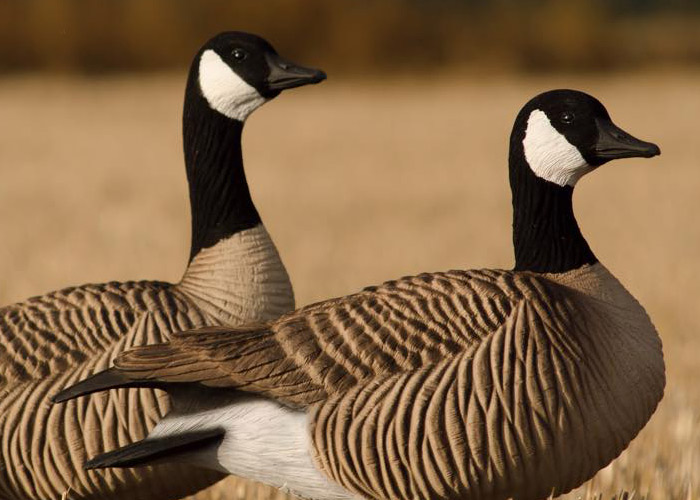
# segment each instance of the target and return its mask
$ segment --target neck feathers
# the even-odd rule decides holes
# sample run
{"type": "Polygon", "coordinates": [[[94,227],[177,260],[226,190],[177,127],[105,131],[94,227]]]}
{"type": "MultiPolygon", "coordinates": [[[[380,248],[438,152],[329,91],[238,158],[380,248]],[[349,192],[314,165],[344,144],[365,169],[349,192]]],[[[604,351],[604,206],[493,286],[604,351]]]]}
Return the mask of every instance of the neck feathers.
{"type": "Polygon", "coordinates": [[[582,234],[573,213],[572,200],[573,186],[561,186],[539,178],[533,173],[526,161],[522,144],[522,138],[514,137],[511,144],[510,163],[510,178],[513,197],[513,239],[515,254],[515,270],[545,273],[563,273],[598,261],[582,234]]]}
{"type": "Polygon", "coordinates": [[[211,247],[223,238],[229,237],[239,231],[252,228],[260,223],[260,217],[253,203],[244,172],[241,145],[243,123],[225,116],[211,109],[201,94],[196,70],[192,70],[188,82],[183,117],[183,140],[192,214],[192,239],[190,257],[191,261],[202,249],[211,247]]]}

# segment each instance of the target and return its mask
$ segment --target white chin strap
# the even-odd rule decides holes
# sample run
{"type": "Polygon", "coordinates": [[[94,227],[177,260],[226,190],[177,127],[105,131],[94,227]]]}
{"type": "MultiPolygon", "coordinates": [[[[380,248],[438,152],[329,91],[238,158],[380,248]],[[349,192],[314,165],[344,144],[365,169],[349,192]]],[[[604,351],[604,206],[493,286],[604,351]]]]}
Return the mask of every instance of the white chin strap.
{"type": "Polygon", "coordinates": [[[247,83],[226,64],[214,50],[206,50],[201,56],[199,64],[199,84],[203,95],[211,108],[228,117],[243,122],[256,109],[267,101],[261,96],[256,89],[247,83]]]}
{"type": "Polygon", "coordinates": [[[583,157],[578,149],[553,127],[546,114],[540,110],[535,110],[529,115],[525,138],[523,142],[525,158],[528,164],[536,176],[562,186],[574,186],[581,177],[593,170],[583,157]]]}

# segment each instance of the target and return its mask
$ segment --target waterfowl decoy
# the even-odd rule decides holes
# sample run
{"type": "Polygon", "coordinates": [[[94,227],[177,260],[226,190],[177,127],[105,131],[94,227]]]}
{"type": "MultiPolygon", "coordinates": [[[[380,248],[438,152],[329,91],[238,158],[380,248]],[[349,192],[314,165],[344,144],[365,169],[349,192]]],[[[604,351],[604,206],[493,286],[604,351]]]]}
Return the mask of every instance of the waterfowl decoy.
{"type": "Polygon", "coordinates": [[[48,405],[45,397],[70,383],[107,368],[118,353],[130,347],[169,340],[170,332],[205,326],[269,321],[294,308],[294,297],[289,277],[252,201],[243,168],[241,136],[245,120],[254,110],[286,89],[322,81],[326,75],[318,70],[301,67],[281,57],[268,42],[254,35],[240,32],[225,32],[209,40],[196,54],[189,73],[184,100],[183,127],[184,152],[192,214],[191,259],[179,284],[152,281],[93,284],[57,291],[0,309],[0,369],[2,445],[0,452],[0,499],[59,498],[68,490],[68,498],[181,498],[218,480],[223,476],[169,465],[151,470],[85,472],[81,466],[84,458],[142,438],[169,409],[169,399],[151,390],[112,395],[62,407],[48,405]]]}
{"type": "Polygon", "coordinates": [[[90,469],[139,466],[162,460],[178,461],[259,480],[307,498],[326,499],[372,498],[377,499],[537,499],[565,492],[583,483],[617,456],[647,422],[662,397],[665,380],[661,341],[645,310],[595,256],[578,227],[571,203],[576,181],[612,159],[659,155],[658,146],[636,139],[614,125],[602,103],[585,93],[556,89],[529,100],[516,118],[511,137],[509,164],[513,204],[515,268],[441,272],[408,277],[299,309],[271,322],[239,328],[206,328],[175,334],[169,342],[133,349],[116,357],[115,366],[57,394],[56,402],[112,388],[157,387],[172,395],[175,407],[144,440],[92,458],[85,466],[90,469]]]}

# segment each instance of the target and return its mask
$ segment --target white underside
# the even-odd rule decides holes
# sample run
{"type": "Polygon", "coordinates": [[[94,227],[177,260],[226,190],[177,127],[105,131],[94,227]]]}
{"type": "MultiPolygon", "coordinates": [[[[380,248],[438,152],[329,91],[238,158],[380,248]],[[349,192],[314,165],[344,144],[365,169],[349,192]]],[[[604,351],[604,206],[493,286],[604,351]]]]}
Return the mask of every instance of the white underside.
{"type": "MultiPolygon", "coordinates": [[[[186,413],[171,413],[153,429],[149,437],[161,437],[185,432],[219,428],[225,429],[225,437],[219,446],[188,457],[184,461],[199,466],[224,472],[268,484],[304,498],[337,500],[355,498],[351,493],[329,480],[313,463],[307,413],[290,409],[270,400],[252,396],[233,396],[227,401],[217,401],[218,406],[197,411],[190,407],[186,413]]],[[[192,404],[192,393],[185,398],[192,404]]]]}

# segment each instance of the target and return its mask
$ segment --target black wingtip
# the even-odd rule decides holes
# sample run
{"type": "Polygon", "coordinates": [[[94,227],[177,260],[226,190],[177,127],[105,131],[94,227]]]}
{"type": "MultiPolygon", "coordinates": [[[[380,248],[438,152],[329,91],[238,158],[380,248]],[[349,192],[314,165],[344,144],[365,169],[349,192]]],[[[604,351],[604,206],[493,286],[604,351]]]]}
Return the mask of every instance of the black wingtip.
{"type": "Polygon", "coordinates": [[[104,455],[99,455],[92,459],[85,462],[82,468],[87,471],[92,470],[100,469],[104,468],[109,467],[104,460],[104,455]]]}
{"type": "Polygon", "coordinates": [[[112,467],[127,467],[138,466],[139,450],[143,442],[141,441],[118,449],[113,451],[101,454],[85,462],[83,466],[84,471],[91,470],[102,469],[112,467]]]}
{"type": "Polygon", "coordinates": [[[125,468],[147,466],[164,459],[172,459],[177,456],[197,451],[207,447],[215,445],[224,438],[225,430],[218,428],[189,432],[181,434],[165,436],[157,438],[149,438],[97,456],[85,463],[83,467],[86,470],[91,470],[109,468],[125,468]]]}
{"type": "Polygon", "coordinates": [[[126,387],[134,383],[125,377],[116,368],[110,368],[68,387],[51,397],[51,402],[55,404],[62,403],[71,399],[114,388],[126,387]]]}

